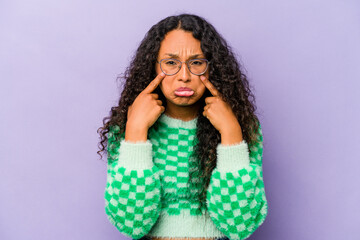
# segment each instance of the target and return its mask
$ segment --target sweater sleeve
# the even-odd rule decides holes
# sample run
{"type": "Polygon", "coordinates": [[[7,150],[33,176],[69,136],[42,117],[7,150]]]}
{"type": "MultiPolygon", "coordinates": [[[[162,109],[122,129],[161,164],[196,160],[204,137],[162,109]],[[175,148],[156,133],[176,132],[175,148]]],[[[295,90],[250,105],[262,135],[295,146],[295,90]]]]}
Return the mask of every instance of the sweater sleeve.
{"type": "Polygon", "coordinates": [[[211,218],[219,230],[223,232],[229,239],[240,240],[248,238],[264,221],[267,215],[268,209],[263,180],[262,167],[263,139],[261,125],[258,130],[258,142],[251,147],[252,152],[249,154],[248,144],[244,139],[240,144],[226,145],[219,144],[217,147],[217,165],[214,169],[211,176],[206,198],[207,207],[211,218]]]}
{"type": "Polygon", "coordinates": [[[105,210],[108,220],[125,236],[135,239],[139,239],[148,233],[156,222],[161,210],[160,191],[161,187],[159,175],[159,170],[153,163],[152,145],[150,141],[133,143],[124,140],[124,134],[120,135],[120,140],[115,140],[115,133],[112,129],[108,134],[108,156],[107,179],[106,187],[104,195],[105,199],[105,210]]]}

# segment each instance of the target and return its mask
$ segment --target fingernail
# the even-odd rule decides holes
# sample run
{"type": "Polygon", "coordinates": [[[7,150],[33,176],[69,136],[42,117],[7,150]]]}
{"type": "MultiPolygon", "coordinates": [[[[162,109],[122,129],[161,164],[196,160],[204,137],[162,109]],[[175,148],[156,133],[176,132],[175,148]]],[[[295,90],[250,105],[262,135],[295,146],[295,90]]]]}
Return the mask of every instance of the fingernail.
{"type": "Polygon", "coordinates": [[[166,75],[162,72],[160,75],[160,76],[164,77],[166,75]]]}
{"type": "Polygon", "coordinates": [[[202,80],[205,80],[205,77],[204,76],[200,76],[201,81],[202,80]]]}

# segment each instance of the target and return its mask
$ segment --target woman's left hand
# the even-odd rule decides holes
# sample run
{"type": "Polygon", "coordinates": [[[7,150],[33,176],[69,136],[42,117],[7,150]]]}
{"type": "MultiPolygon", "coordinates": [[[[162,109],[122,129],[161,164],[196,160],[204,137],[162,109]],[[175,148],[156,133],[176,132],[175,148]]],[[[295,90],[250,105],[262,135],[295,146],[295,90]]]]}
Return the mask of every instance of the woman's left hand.
{"type": "Polygon", "coordinates": [[[238,121],[229,104],[224,101],[220,93],[206,77],[202,75],[200,78],[203,83],[213,96],[205,98],[205,105],[203,114],[211,123],[221,134],[229,134],[235,131],[240,130],[241,133],[241,127],[238,121]]]}

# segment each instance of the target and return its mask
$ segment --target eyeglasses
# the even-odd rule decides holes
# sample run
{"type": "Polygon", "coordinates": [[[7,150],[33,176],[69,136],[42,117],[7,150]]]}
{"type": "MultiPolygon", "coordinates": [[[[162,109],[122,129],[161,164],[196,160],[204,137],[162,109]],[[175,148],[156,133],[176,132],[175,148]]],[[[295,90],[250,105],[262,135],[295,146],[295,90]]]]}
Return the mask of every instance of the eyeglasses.
{"type": "Polygon", "coordinates": [[[179,60],[170,58],[166,58],[168,59],[163,59],[159,61],[156,62],[160,64],[160,66],[161,70],[167,75],[174,75],[179,72],[182,66],[182,63],[186,63],[187,66],[190,72],[195,75],[201,75],[205,73],[207,69],[210,62],[206,59],[193,59],[183,62],[179,60]]]}

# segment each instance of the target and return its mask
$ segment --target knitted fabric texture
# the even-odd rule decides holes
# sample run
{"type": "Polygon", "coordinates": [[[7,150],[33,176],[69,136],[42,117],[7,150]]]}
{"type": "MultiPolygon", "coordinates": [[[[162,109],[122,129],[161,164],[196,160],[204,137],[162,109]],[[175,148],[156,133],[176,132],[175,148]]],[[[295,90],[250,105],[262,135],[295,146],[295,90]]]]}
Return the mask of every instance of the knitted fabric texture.
{"type": "Polygon", "coordinates": [[[184,121],[162,114],[148,132],[148,140],[144,142],[129,142],[124,140],[124,133],[120,136],[120,140],[115,140],[115,135],[119,130],[118,126],[112,127],[108,135],[108,160],[107,181],[104,195],[105,199],[105,211],[110,222],[124,235],[134,239],[138,239],[144,236],[171,237],[205,237],[212,238],[227,237],[235,240],[246,239],[263,223],[267,215],[268,209],[263,180],[262,169],[263,140],[261,126],[258,130],[258,141],[250,147],[245,140],[237,144],[229,145],[217,144],[217,164],[212,173],[206,196],[206,207],[209,213],[202,215],[198,209],[199,203],[198,198],[199,190],[203,185],[198,173],[193,175],[193,180],[189,183],[189,170],[197,168],[197,159],[191,155],[196,142],[196,128],[197,118],[189,121],[184,121]]]}

